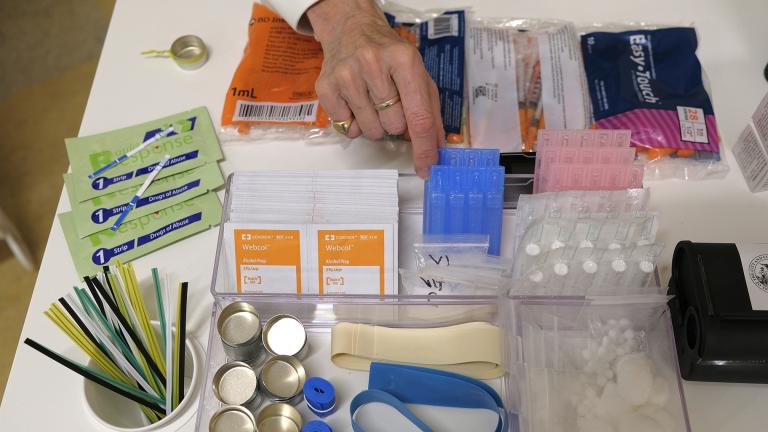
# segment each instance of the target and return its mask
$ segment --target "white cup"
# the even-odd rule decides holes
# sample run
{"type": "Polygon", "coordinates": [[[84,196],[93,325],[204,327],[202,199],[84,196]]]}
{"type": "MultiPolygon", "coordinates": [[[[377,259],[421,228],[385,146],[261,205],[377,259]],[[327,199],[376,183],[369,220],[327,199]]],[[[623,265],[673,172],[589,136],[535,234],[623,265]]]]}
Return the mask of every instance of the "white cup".
{"type": "MultiPolygon", "coordinates": [[[[191,338],[187,337],[185,345],[185,369],[184,385],[185,389],[184,398],[177,408],[168,416],[153,424],[149,424],[137,403],[113,392],[89,380],[84,380],[83,390],[84,394],[84,402],[86,409],[97,422],[109,429],[122,432],[141,432],[154,431],[163,428],[167,430],[176,430],[188,422],[195,413],[200,389],[200,382],[204,374],[202,350],[199,344],[191,338]]],[[[159,322],[152,321],[157,337],[161,336],[159,322]]],[[[91,359],[87,366],[100,370],[99,366],[91,359]]]]}

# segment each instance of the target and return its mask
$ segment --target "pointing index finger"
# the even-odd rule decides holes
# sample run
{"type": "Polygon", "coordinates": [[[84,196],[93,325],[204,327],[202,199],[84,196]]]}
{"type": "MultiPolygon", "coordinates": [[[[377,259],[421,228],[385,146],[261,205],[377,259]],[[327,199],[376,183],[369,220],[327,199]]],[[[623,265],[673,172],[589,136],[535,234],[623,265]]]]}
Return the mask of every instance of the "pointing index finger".
{"type": "Polygon", "coordinates": [[[413,66],[400,68],[392,70],[392,77],[398,89],[409,132],[412,142],[414,167],[418,175],[425,179],[428,175],[429,166],[437,162],[437,150],[442,141],[439,133],[441,122],[440,116],[435,117],[435,113],[440,109],[435,110],[430,88],[434,85],[418,59],[419,63],[413,66]]]}

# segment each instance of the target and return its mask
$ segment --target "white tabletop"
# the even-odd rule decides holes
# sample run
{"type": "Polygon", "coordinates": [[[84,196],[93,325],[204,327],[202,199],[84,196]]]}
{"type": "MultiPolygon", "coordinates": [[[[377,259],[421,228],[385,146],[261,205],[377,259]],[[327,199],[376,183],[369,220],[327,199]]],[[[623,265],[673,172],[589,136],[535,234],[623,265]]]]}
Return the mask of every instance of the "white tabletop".
{"type": "MultiPolygon", "coordinates": [[[[251,3],[245,0],[214,1],[192,0],[134,0],[117,2],[79,134],[87,135],[149,120],[205,104],[218,124],[224,96],[243,49],[251,3]],[[192,33],[201,36],[211,49],[211,59],[200,71],[181,73],[171,61],[141,59],[140,50],[167,47],[176,36],[192,33]]],[[[700,35],[699,56],[709,76],[718,123],[725,143],[732,144],[768,87],[761,74],[768,57],[768,3],[763,0],[741,0],[735,3],[718,0],[648,0],[641,2],[626,0],[549,0],[522,2],[479,0],[473,8],[479,16],[540,17],[568,19],[578,23],[636,21],[696,25],[700,35]]],[[[662,213],[659,239],[667,244],[664,274],[667,279],[671,250],[679,240],[726,242],[767,242],[768,194],[751,195],[731,157],[732,170],[725,180],[694,182],[671,181],[652,182],[652,207],[662,213]]],[[[22,344],[18,348],[0,411],[0,429],[10,431],[72,431],[105,430],[85,412],[81,379],[22,344]]],[[[348,147],[284,141],[252,143],[224,143],[224,171],[267,168],[384,168],[411,169],[407,154],[394,152],[379,144],[359,141],[348,147]]],[[[768,400],[768,385],[685,383],[685,395],[694,432],[764,430],[768,417],[763,401],[768,400]]],[[[79,283],[58,220],[54,221],[20,340],[31,337],[82,362],[85,358],[42,314],[49,304],[79,283]]],[[[211,300],[209,286],[218,231],[210,230],[135,261],[139,275],[145,275],[152,266],[183,275],[191,282],[190,327],[201,342],[206,338],[211,300]]],[[[424,7],[455,6],[472,3],[462,0],[448,2],[424,1],[424,7]]],[[[70,208],[63,191],[58,212],[70,208]]],[[[193,431],[195,421],[189,421],[181,430],[193,431]]],[[[17,289],[6,281],[2,289],[17,289]]]]}

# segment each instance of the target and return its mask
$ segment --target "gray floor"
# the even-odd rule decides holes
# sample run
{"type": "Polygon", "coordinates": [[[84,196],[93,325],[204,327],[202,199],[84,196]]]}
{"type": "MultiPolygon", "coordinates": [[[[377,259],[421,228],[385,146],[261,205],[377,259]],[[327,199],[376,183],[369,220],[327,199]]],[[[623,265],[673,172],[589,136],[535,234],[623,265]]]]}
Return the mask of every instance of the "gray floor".
{"type": "MultiPolygon", "coordinates": [[[[0,205],[21,233],[38,264],[42,257],[63,182],[61,175],[68,167],[63,139],[77,134],[114,4],[114,0],[0,0],[0,155],[0,205]]],[[[0,329],[0,395],[3,392],[35,280],[37,274],[25,270],[12,255],[4,243],[0,243],[0,316],[3,324],[0,329]]]]}

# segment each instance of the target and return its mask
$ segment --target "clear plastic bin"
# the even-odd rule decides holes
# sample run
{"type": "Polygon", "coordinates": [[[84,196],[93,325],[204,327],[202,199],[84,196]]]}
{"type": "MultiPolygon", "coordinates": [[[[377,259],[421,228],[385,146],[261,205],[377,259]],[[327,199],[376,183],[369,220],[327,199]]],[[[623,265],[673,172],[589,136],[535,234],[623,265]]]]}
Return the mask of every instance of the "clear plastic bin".
{"type": "MultiPolygon", "coordinates": [[[[352,322],[393,327],[438,327],[478,321],[489,322],[505,328],[498,303],[491,297],[470,297],[448,296],[436,298],[418,297],[341,296],[291,295],[251,295],[218,296],[214,305],[209,336],[205,375],[197,419],[196,432],[207,432],[211,417],[222,405],[214,396],[211,380],[217,369],[227,361],[215,324],[222,309],[231,302],[241,300],[253,304],[264,322],[276,314],[290,314],[301,320],[307,330],[309,349],[302,362],[309,376],[320,376],[331,381],[337,389],[337,411],[324,419],[337,432],[352,431],[349,414],[349,404],[354,395],[367,388],[368,373],[339,368],[332,363],[330,357],[331,328],[338,322],[352,322]]],[[[507,406],[513,406],[513,398],[516,394],[511,379],[512,375],[507,373],[502,378],[486,381],[498,391],[507,406]]],[[[303,403],[297,406],[305,422],[316,418],[303,403]]],[[[448,423],[462,420],[448,417],[436,421],[448,423]]],[[[499,343],[506,345],[509,339],[505,336],[499,343]]],[[[516,420],[509,430],[517,431],[516,420]]],[[[512,371],[511,363],[505,363],[505,368],[512,371]]],[[[512,349],[504,349],[505,353],[512,353],[512,349]]],[[[512,362],[509,357],[504,362],[512,362]]]]}
{"type": "MultiPolygon", "coordinates": [[[[614,429],[578,428],[578,419],[597,418],[601,420],[615,416],[618,423],[632,421],[626,417],[639,413],[665,417],[662,432],[690,431],[682,385],[677,362],[669,310],[664,296],[644,297],[629,298],[573,299],[513,299],[515,336],[519,342],[516,346],[518,395],[514,397],[522,402],[519,410],[521,429],[526,432],[575,432],[583,430],[647,430],[643,429],[623,429],[614,425],[614,429]],[[590,371],[589,364],[594,354],[586,355],[585,350],[602,345],[600,341],[606,335],[611,321],[621,328],[622,320],[627,320],[634,337],[636,353],[643,353],[654,364],[654,374],[663,384],[658,391],[654,390],[655,399],[620,415],[625,406],[609,406],[607,401],[614,392],[607,392],[605,401],[599,401],[608,384],[599,384],[598,373],[590,371]],[[598,398],[597,413],[589,409],[590,392],[598,398]],[[663,388],[667,390],[665,401],[661,401],[663,388]],[[666,414],[657,412],[657,408],[662,409],[666,414]]],[[[606,383],[617,382],[616,374],[606,383]]]]}
{"type": "MultiPolygon", "coordinates": [[[[671,385],[668,406],[677,423],[675,432],[690,431],[675,354],[672,330],[665,298],[654,297],[586,299],[551,297],[465,296],[391,296],[264,294],[236,294],[227,274],[226,254],[221,251],[223,230],[221,230],[211,286],[214,299],[204,377],[197,419],[196,432],[207,432],[211,416],[222,406],[213,394],[211,380],[216,370],[227,361],[215,325],[222,308],[234,301],[247,301],[255,306],[263,322],[277,314],[290,314],[301,320],[308,332],[309,352],[303,362],[310,376],[322,376],[332,381],[337,389],[338,411],[325,419],[336,432],[351,431],[349,403],[355,394],[367,388],[368,373],[337,368],[330,360],[330,330],[338,322],[354,322],[393,327],[437,327],[476,321],[490,322],[502,328],[503,365],[507,371],[501,378],[488,382],[499,392],[512,419],[508,431],[537,432],[576,431],[576,416],[571,406],[558,397],[581,373],[575,358],[576,347],[590,337],[591,325],[598,320],[628,318],[645,334],[644,350],[659,366],[659,370],[671,385]]],[[[410,243],[421,233],[421,210],[423,183],[415,177],[402,177],[400,183],[400,266],[405,267],[414,259],[402,257],[411,253],[410,243]]],[[[505,206],[504,230],[509,233],[516,216],[510,204],[505,206]]],[[[315,418],[303,404],[298,407],[305,421],[315,418]]],[[[225,198],[223,222],[228,220],[229,197],[225,198]]]]}

